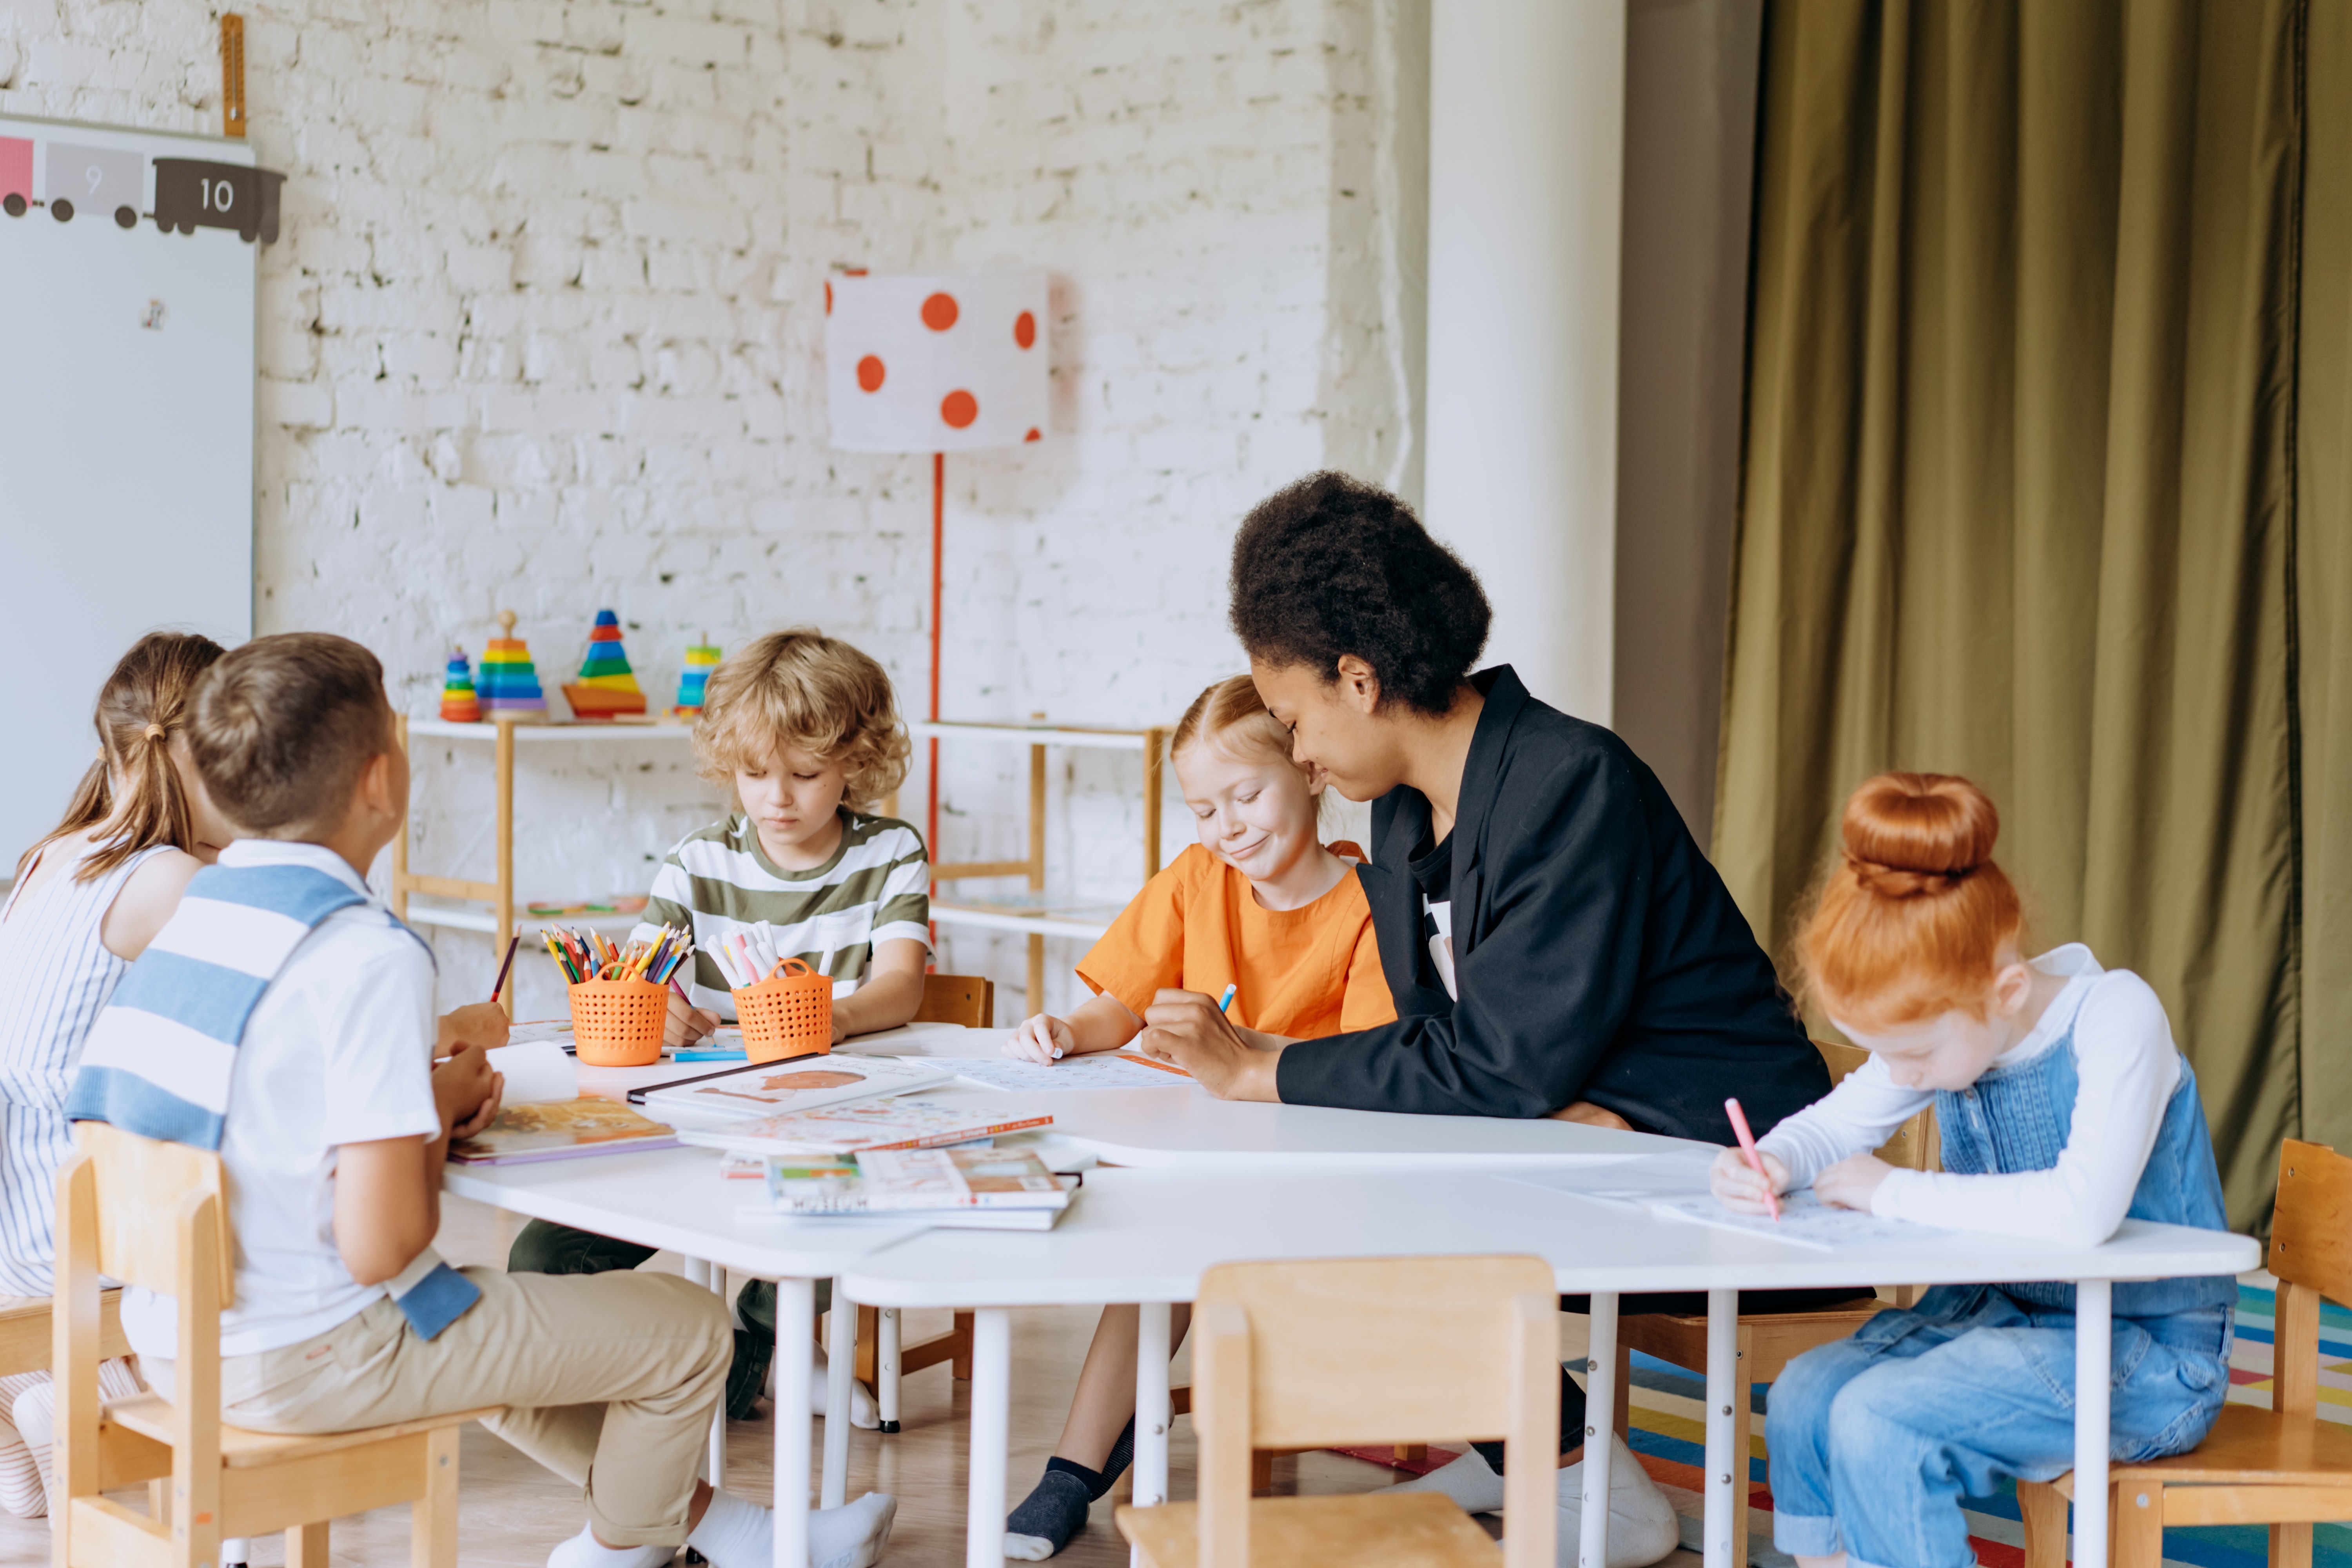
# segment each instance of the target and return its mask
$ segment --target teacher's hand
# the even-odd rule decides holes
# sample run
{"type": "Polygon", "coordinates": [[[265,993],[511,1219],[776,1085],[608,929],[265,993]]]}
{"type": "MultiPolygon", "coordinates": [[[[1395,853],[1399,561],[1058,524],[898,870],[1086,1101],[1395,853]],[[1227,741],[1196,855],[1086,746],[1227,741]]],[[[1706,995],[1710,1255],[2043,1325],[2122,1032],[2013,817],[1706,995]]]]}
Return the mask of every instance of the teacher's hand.
{"type": "Polygon", "coordinates": [[[1138,1050],[1183,1067],[1205,1089],[1219,1099],[1276,1101],[1276,1052],[1255,1048],[1250,1033],[1238,1029],[1206,994],[1174,989],[1160,989],[1144,1015],[1145,1029],[1136,1041],[1138,1050]]]}

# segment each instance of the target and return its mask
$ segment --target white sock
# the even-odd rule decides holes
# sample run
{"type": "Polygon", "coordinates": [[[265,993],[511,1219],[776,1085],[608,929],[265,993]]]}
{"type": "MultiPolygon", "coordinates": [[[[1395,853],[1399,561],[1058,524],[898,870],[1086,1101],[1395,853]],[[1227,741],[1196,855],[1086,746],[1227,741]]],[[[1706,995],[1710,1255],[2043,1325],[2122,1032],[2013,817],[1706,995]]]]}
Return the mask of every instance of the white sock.
{"type": "MultiPolygon", "coordinates": [[[[809,1519],[811,1568],[869,1568],[880,1553],[895,1520],[896,1500],[891,1494],[870,1492],[845,1507],[814,1511],[809,1519]]],[[[709,1561],[713,1568],[771,1568],[773,1557],[773,1510],[722,1492],[715,1492],[701,1521],[686,1542],[709,1561]]]]}
{"type": "Polygon", "coordinates": [[[658,1568],[675,1554],[675,1546],[606,1547],[595,1540],[591,1528],[584,1525],[579,1534],[560,1543],[550,1554],[549,1568],[658,1568]]]}
{"type": "MultiPolygon", "coordinates": [[[[824,1417],[827,1413],[829,1380],[829,1363],[824,1346],[812,1346],[813,1356],[810,1399],[810,1415],[824,1417]]],[[[878,1409],[873,1395],[863,1384],[852,1379],[850,1424],[855,1427],[869,1430],[879,1429],[878,1409]]],[[[772,1402],[775,1399],[778,1382],[776,1363],[772,1357],[764,1392],[772,1402]]]]}
{"type": "MultiPolygon", "coordinates": [[[[1679,1549],[1679,1525],[1672,1502],[1645,1471],[1622,1438],[1612,1433],[1607,1568],[1647,1568],[1679,1549]]],[[[1556,1560],[1560,1568],[1577,1568],[1580,1558],[1584,1463],[1580,1461],[1558,1471],[1556,1560]]]]}
{"type": "MultiPolygon", "coordinates": [[[[896,1498],[890,1493],[870,1492],[845,1507],[816,1511],[810,1518],[811,1568],[869,1568],[880,1556],[895,1521],[896,1498]]],[[[765,1568],[768,1560],[764,1557],[752,1568],[765,1568]]],[[[716,1564],[714,1568],[733,1568],[727,1564],[716,1564]]]]}
{"type": "Polygon", "coordinates": [[[1504,1507],[1506,1483],[1475,1447],[1436,1470],[1390,1488],[1390,1492],[1436,1491],[1451,1498],[1468,1513],[1497,1512],[1504,1507]]]}

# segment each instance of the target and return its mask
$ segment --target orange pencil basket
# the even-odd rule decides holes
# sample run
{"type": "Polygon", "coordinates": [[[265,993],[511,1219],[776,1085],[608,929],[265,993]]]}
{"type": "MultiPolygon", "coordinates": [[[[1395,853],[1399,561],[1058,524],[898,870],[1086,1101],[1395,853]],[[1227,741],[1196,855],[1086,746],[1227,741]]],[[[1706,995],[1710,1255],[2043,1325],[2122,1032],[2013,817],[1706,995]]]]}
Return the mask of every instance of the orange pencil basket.
{"type": "Polygon", "coordinates": [[[814,971],[803,960],[786,959],[776,973],[750,987],[731,991],[749,1060],[755,1063],[831,1051],[833,1022],[833,983],[830,977],[814,971]]]}
{"type": "Polygon", "coordinates": [[[660,1061],[669,992],[665,986],[642,979],[587,980],[568,986],[578,1061],[583,1065],[605,1067],[646,1066],[660,1061]]]}

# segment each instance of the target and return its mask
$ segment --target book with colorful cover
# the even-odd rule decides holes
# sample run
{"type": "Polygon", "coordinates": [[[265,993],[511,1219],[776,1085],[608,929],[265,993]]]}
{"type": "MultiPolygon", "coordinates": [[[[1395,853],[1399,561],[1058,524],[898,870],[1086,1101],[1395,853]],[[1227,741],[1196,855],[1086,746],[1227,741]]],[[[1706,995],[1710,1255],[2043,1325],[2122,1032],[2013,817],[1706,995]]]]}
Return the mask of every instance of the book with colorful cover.
{"type": "Polygon", "coordinates": [[[875,1150],[932,1148],[1052,1123],[1051,1114],[976,1110],[965,1106],[895,1097],[835,1104],[813,1110],[743,1120],[709,1127],[680,1129],[677,1139],[687,1144],[763,1154],[852,1154],[875,1150]]]}
{"type": "Polygon", "coordinates": [[[908,1093],[948,1084],[955,1075],[951,1067],[896,1058],[818,1054],[777,1061],[721,1067],[705,1074],[628,1091],[628,1099],[656,1117],[688,1119],[696,1126],[760,1115],[791,1114],[857,1100],[908,1093]]]}
{"type": "Polygon", "coordinates": [[[677,1147],[679,1140],[674,1130],[614,1100],[586,1098],[505,1107],[490,1126],[472,1137],[452,1142],[448,1155],[450,1162],[472,1166],[517,1163],[677,1147]]]}
{"type": "Polygon", "coordinates": [[[765,1162],[766,1191],[775,1210],[790,1214],[890,1213],[977,1209],[1057,1209],[1067,1206],[1068,1195],[1034,1152],[982,1147],[866,1151],[856,1155],[775,1156],[765,1162]]]}

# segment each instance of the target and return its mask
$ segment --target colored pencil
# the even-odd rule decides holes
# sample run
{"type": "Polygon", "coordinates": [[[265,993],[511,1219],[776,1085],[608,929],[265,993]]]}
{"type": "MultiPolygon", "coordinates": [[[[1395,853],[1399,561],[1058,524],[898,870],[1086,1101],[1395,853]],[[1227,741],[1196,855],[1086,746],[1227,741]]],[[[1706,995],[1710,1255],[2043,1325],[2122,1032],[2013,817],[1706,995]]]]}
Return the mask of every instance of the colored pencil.
{"type": "Polygon", "coordinates": [[[508,979],[520,943],[520,933],[519,930],[511,939],[499,970],[489,999],[492,1004],[497,1003],[508,979]]]}
{"type": "Polygon", "coordinates": [[[1726,1110],[1740,1145],[1744,1161],[1766,1184],[1768,1207],[1776,1224],[1781,1217],[1780,1205],[1748,1121],[1737,1098],[1725,1101],[1726,1110]]]}

